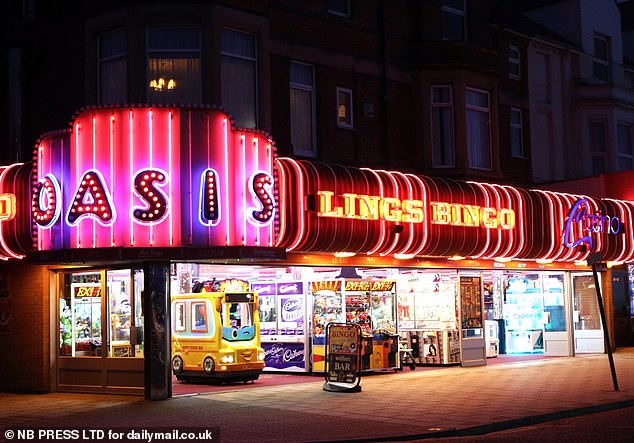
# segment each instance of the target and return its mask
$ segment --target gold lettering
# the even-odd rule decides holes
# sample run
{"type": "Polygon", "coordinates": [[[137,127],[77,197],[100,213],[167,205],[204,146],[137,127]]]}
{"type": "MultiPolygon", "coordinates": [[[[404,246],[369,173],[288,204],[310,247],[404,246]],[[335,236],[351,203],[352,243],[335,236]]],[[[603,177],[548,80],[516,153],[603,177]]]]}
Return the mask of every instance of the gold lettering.
{"type": "Polygon", "coordinates": [[[480,210],[482,227],[487,228],[493,229],[498,227],[497,212],[495,208],[487,207],[480,210]]]}
{"type": "Polygon", "coordinates": [[[439,224],[450,224],[449,215],[449,204],[442,202],[431,202],[432,210],[432,223],[439,224]]]}
{"type": "Polygon", "coordinates": [[[318,191],[319,199],[319,211],[318,215],[325,217],[342,217],[343,213],[343,208],[339,207],[333,208],[333,199],[334,193],[329,191],[318,191]]]}
{"type": "Polygon", "coordinates": [[[359,195],[359,214],[361,218],[366,219],[374,220],[378,220],[380,216],[379,211],[379,203],[381,199],[379,196],[359,195]]]}
{"type": "Polygon", "coordinates": [[[382,214],[383,218],[387,221],[399,222],[401,218],[402,211],[400,209],[401,205],[401,201],[396,198],[384,198],[382,206],[382,214]]]}
{"type": "Polygon", "coordinates": [[[415,223],[419,223],[423,222],[424,218],[424,211],[423,207],[424,205],[422,201],[418,200],[403,200],[403,214],[402,221],[405,222],[415,223]]]}

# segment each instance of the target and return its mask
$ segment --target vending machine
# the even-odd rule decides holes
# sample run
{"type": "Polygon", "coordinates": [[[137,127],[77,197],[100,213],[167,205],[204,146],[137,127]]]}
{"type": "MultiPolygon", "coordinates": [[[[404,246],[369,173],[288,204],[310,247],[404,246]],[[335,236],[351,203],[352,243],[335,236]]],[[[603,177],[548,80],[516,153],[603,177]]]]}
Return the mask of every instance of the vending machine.
{"type": "Polygon", "coordinates": [[[313,372],[324,372],[326,326],[330,323],[346,323],[357,324],[361,327],[362,339],[362,370],[396,369],[399,367],[398,334],[397,335],[395,282],[391,280],[335,279],[311,283],[312,305],[311,351],[311,366],[313,372]]]}
{"type": "Polygon", "coordinates": [[[261,339],[261,345],[265,353],[265,372],[281,371],[288,372],[304,372],[308,370],[306,355],[306,297],[305,290],[307,286],[303,281],[293,281],[291,282],[265,282],[251,283],[251,290],[259,294],[259,308],[261,339]]]}

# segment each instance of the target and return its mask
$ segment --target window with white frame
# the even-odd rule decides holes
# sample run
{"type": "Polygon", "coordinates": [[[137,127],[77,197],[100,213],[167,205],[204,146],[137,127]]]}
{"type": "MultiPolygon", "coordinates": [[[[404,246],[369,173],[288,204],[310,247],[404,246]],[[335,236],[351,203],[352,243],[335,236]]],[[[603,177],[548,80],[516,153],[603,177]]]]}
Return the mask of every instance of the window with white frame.
{"type": "Polygon", "coordinates": [[[291,62],[290,67],[290,105],[291,141],[295,155],[312,157],[316,157],[315,122],[315,94],[314,69],[312,65],[295,62],[291,62]]]}
{"type": "Polygon", "coordinates": [[[256,42],[255,35],[231,29],[226,28],[221,31],[221,70],[222,104],[230,113],[238,126],[248,128],[255,128],[257,124],[257,73],[256,42]]]}
{"type": "Polygon", "coordinates": [[[465,41],[465,22],[466,11],[465,0],[442,0],[441,11],[441,25],[442,39],[448,41],[465,41]]]}
{"type": "Polygon", "coordinates": [[[451,86],[431,86],[431,101],[432,163],[433,167],[455,167],[455,162],[453,107],[452,89],[451,86]]]}
{"type": "Polygon", "coordinates": [[[489,170],[492,168],[491,147],[490,124],[490,115],[489,94],[484,91],[472,89],[466,89],[466,96],[467,147],[468,151],[469,166],[472,168],[489,170]]]}
{"type": "Polygon", "coordinates": [[[633,137],[632,138],[633,125],[628,123],[617,123],[617,135],[618,151],[617,166],[619,171],[631,170],[634,169],[634,147],[632,143],[633,137]]]}
{"type": "Polygon", "coordinates": [[[523,133],[523,115],[521,110],[517,108],[511,108],[510,113],[510,137],[511,153],[513,157],[525,158],[526,154],[524,150],[523,133]]]}
{"type": "Polygon", "coordinates": [[[593,76],[596,81],[605,82],[609,82],[609,69],[610,47],[610,42],[608,37],[601,34],[595,33],[594,38],[593,72],[593,76]]]}
{"type": "Polygon", "coordinates": [[[334,15],[345,17],[351,17],[350,0],[328,0],[328,13],[334,15]]]}
{"type": "Polygon", "coordinates": [[[99,104],[106,105],[127,103],[127,39],[124,29],[100,35],[98,39],[98,68],[99,104]]]}
{"type": "Polygon", "coordinates": [[[352,92],[350,89],[342,88],[336,88],[337,96],[337,123],[338,127],[343,128],[353,128],[353,119],[352,96],[352,92]]]}
{"type": "Polygon", "coordinates": [[[198,104],[202,102],[201,87],[200,48],[201,48],[199,27],[194,25],[150,25],[148,29],[147,47],[148,55],[148,103],[198,104]]]}
{"type": "Polygon", "coordinates": [[[601,174],[606,172],[606,125],[604,121],[591,121],[588,128],[589,130],[588,137],[590,145],[590,149],[592,165],[592,174],[601,174]]]}
{"type": "Polygon", "coordinates": [[[508,52],[508,62],[509,76],[512,78],[518,79],[522,77],[521,64],[521,54],[520,47],[516,45],[510,44],[508,52]]]}

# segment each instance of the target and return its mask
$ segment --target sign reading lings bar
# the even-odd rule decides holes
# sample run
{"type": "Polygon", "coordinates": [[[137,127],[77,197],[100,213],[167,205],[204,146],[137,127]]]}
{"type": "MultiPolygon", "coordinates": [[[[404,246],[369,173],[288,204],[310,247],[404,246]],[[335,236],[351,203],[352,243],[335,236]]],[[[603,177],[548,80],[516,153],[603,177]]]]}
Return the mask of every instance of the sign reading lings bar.
{"type": "MultiPolygon", "coordinates": [[[[383,220],[392,222],[417,223],[422,223],[425,218],[424,202],[420,200],[415,200],[348,193],[337,195],[329,191],[318,191],[319,203],[317,215],[321,217],[328,217],[367,220],[383,220]]],[[[500,229],[509,230],[515,228],[515,210],[505,208],[483,207],[475,205],[467,205],[443,202],[431,202],[431,224],[471,227],[480,227],[488,229],[500,229]]]]}

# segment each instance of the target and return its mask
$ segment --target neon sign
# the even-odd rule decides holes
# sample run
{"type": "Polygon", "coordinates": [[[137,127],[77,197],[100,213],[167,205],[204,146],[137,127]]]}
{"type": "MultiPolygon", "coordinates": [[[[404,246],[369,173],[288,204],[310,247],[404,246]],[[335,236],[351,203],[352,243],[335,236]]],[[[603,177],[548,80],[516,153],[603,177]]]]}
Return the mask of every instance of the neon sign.
{"type": "Polygon", "coordinates": [[[71,132],[54,134],[42,138],[36,153],[36,180],[31,189],[31,217],[37,231],[34,236],[39,250],[86,248],[168,246],[226,246],[230,245],[275,246],[274,220],[276,207],[273,173],[274,148],[270,139],[264,133],[233,129],[228,116],[214,108],[133,108],[101,108],[83,111],[73,121],[71,132]]]}
{"type": "Polygon", "coordinates": [[[383,220],[393,222],[420,223],[424,222],[424,215],[423,202],[420,200],[414,200],[375,196],[371,195],[361,195],[348,193],[337,196],[332,192],[328,191],[318,191],[319,201],[319,208],[317,214],[321,217],[328,217],[371,220],[383,220]],[[334,203],[336,198],[343,200],[343,204],[337,205],[334,203]]]}
{"type": "Polygon", "coordinates": [[[569,249],[586,242],[592,250],[593,244],[592,234],[616,234],[620,232],[621,228],[621,222],[619,218],[615,216],[603,215],[600,210],[593,213],[589,203],[587,199],[583,198],[577,201],[572,207],[567,219],[564,230],[564,245],[569,249]],[[575,223],[579,226],[582,232],[587,234],[573,241],[573,232],[575,228],[575,223]]]}
{"type": "Polygon", "coordinates": [[[432,212],[431,224],[473,227],[480,227],[490,229],[498,229],[510,230],[515,227],[515,211],[507,208],[498,209],[491,207],[483,207],[475,205],[469,205],[441,202],[431,202],[432,212]]]}
{"type": "Polygon", "coordinates": [[[7,221],[11,220],[15,217],[16,211],[16,195],[7,193],[5,194],[0,194],[0,221],[7,221]]]}

